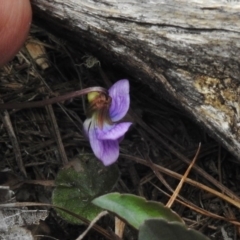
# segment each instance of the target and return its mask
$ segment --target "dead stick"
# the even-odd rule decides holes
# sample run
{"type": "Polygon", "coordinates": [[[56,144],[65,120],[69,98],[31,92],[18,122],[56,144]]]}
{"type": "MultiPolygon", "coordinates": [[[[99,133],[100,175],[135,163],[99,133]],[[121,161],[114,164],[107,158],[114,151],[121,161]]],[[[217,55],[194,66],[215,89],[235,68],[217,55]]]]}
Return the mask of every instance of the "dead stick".
{"type": "Polygon", "coordinates": [[[27,176],[24,164],[23,163],[20,149],[17,138],[14,131],[10,118],[8,111],[4,111],[3,119],[3,123],[5,127],[7,130],[10,140],[12,144],[13,150],[14,151],[17,164],[20,170],[24,175],[25,177],[27,176]]]}

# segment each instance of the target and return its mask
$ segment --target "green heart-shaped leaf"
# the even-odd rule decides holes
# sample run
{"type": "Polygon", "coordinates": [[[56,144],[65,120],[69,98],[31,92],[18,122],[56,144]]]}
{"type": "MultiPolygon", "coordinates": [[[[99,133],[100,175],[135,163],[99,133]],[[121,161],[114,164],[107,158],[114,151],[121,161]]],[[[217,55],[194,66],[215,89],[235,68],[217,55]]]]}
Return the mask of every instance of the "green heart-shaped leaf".
{"type": "Polygon", "coordinates": [[[114,213],[126,221],[131,225],[137,229],[138,229],[143,222],[147,219],[152,218],[161,218],[165,219],[169,221],[174,221],[183,222],[179,216],[170,209],[166,207],[162,204],[158,202],[150,201],[146,201],[144,198],[129,194],[110,193],[99,197],[91,201],[97,206],[112,212],[114,213]]]}
{"type": "MultiPolygon", "coordinates": [[[[117,181],[119,177],[119,173],[118,169],[116,165],[111,165],[110,167],[106,167],[98,160],[92,155],[82,155],[77,157],[63,168],[65,169],[60,170],[56,178],[55,183],[57,186],[53,192],[52,200],[53,204],[67,209],[91,221],[91,220],[95,218],[100,211],[101,213],[101,209],[95,205],[90,202],[96,197],[109,192],[113,188],[117,181]]],[[[80,224],[81,221],[70,215],[60,210],[57,210],[60,216],[67,221],[76,224],[80,224]]]]}

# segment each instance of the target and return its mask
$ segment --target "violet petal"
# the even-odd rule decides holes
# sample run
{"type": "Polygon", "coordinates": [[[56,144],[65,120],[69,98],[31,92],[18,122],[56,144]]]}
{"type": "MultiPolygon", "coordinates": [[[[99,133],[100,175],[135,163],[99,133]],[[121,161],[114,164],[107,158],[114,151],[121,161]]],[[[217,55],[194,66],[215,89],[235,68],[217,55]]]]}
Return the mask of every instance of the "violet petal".
{"type": "Polygon", "coordinates": [[[119,146],[118,141],[105,140],[101,140],[97,139],[96,132],[91,130],[90,130],[89,134],[89,138],[90,144],[95,155],[98,159],[102,161],[105,166],[111,165],[113,163],[118,159],[119,153],[119,146]]]}
{"type": "Polygon", "coordinates": [[[128,130],[132,123],[130,122],[122,122],[124,123],[120,123],[112,125],[103,126],[103,129],[97,129],[97,138],[100,140],[117,140],[121,138],[128,130]]]}
{"type": "Polygon", "coordinates": [[[115,122],[121,120],[126,114],[129,108],[130,103],[129,88],[129,82],[127,79],[123,79],[116,82],[109,90],[109,95],[111,96],[112,100],[112,102],[109,111],[110,116],[113,122],[115,122]]]}
{"type": "Polygon", "coordinates": [[[102,153],[100,157],[99,158],[103,163],[106,166],[108,166],[112,164],[117,161],[117,160],[119,156],[119,145],[118,141],[104,140],[103,141],[99,140],[101,142],[102,146],[102,153]]]}
{"type": "Polygon", "coordinates": [[[116,141],[112,140],[99,140],[97,136],[98,128],[95,121],[92,119],[86,119],[84,123],[84,131],[88,137],[91,147],[96,157],[103,162],[104,165],[107,166],[112,164],[118,159],[119,155],[119,145],[117,139],[116,141]]]}

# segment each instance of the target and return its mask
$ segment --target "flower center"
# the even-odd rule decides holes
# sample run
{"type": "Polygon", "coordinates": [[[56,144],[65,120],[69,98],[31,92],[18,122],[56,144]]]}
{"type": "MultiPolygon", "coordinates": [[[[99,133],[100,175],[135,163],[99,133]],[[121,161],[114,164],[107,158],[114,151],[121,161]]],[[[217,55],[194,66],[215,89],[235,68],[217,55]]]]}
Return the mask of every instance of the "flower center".
{"type": "Polygon", "coordinates": [[[89,95],[88,98],[90,101],[89,108],[88,106],[87,116],[91,118],[91,117],[95,118],[98,126],[99,127],[102,129],[104,123],[112,124],[111,117],[110,119],[109,113],[109,109],[111,105],[112,100],[110,96],[102,93],[97,93],[95,92],[91,94],[93,95],[89,95]]]}
{"type": "Polygon", "coordinates": [[[100,94],[94,98],[96,99],[93,99],[91,103],[93,111],[94,110],[100,110],[106,108],[104,109],[109,109],[111,102],[111,97],[106,95],[102,93],[98,93],[100,94]]]}

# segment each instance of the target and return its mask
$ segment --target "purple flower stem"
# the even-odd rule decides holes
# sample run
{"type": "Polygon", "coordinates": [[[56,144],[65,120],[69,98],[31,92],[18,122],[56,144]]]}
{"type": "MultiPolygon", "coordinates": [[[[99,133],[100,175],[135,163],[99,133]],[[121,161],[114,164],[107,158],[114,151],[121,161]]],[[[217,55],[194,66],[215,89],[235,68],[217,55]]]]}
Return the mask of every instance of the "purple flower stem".
{"type": "Polygon", "coordinates": [[[101,92],[107,94],[108,94],[107,90],[105,88],[99,87],[90,87],[84,89],[67,93],[63,95],[39,101],[29,102],[15,102],[0,104],[0,109],[20,109],[31,108],[42,107],[44,106],[53,104],[73,98],[80,96],[85,95],[91,92],[101,92]]]}

